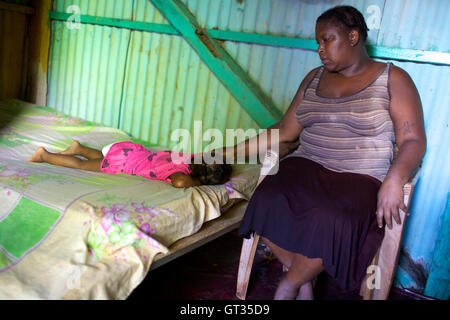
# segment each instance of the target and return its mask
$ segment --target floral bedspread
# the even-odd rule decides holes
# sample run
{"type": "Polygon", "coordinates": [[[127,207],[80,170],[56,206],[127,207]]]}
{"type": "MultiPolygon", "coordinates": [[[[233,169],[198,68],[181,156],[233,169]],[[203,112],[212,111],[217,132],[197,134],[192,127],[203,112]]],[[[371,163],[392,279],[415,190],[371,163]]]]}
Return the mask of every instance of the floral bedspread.
{"type": "Polygon", "coordinates": [[[169,183],[120,174],[110,175],[53,166],[41,163],[31,163],[27,161],[38,146],[43,146],[52,152],[64,150],[75,139],[86,145],[100,149],[105,145],[118,140],[134,140],[123,131],[68,116],[47,107],[38,106],[18,100],[0,101],[0,299],[125,299],[146,275],[154,257],[159,253],[167,253],[169,246],[177,240],[195,233],[205,222],[219,217],[221,208],[234,199],[248,199],[253,191],[259,174],[259,166],[241,165],[235,166],[232,179],[222,186],[204,186],[182,189],[173,188],[169,183]]]}

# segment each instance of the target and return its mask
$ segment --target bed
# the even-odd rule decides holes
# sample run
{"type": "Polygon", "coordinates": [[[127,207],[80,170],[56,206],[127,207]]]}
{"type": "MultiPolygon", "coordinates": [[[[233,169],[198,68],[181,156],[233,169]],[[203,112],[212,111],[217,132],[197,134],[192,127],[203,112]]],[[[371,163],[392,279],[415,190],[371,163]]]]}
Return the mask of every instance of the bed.
{"type": "MultiPolygon", "coordinates": [[[[0,101],[0,299],[126,299],[151,270],[237,227],[242,217],[246,204],[256,186],[260,167],[256,165],[233,165],[233,174],[229,182],[219,186],[204,186],[182,189],[173,188],[169,183],[120,174],[109,175],[53,166],[43,163],[33,163],[26,161],[38,146],[43,146],[53,152],[64,150],[75,139],[88,146],[98,148],[115,141],[128,140],[143,143],[120,130],[100,125],[60,113],[48,107],[34,105],[20,100],[11,99],[0,101]]],[[[165,148],[146,144],[149,149],[160,150],[165,148]]]]}

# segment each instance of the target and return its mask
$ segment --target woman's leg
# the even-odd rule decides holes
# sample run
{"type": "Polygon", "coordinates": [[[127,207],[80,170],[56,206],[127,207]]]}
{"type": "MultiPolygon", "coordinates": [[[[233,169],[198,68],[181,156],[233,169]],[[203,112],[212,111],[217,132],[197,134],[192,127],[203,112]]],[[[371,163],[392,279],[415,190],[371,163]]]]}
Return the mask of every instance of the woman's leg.
{"type": "Polygon", "coordinates": [[[296,300],[314,300],[313,287],[313,281],[309,281],[301,286],[299,290],[297,295],[296,300]]]}
{"type": "Polygon", "coordinates": [[[101,172],[101,165],[102,159],[81,160],[75,156],[71,155],[61,154],[57,154],[51,153],[42,147],[39,147],[29,160],[31,162],[45,162],[54,165],[60,166],[77,169],[92,171],[101,172]]]}
{"type": "Polygon", "coordinates": [[[65,155],[80,155],[90,160],[99,159],[103,159],[103,155],[101,151],[99,150],[84,146],[79,143],[79,141],[73,141],[71,145],[67,149],[63,151],[58,153],[58,154],[65,155]]]}
{"type": "Polygon", "coordinates": [[[312,286],[310,282],[324,270],[321,258],[310,259],[300,254],[295,253],[291,266],[288,271],[278,285],[274,298],[278,300],[299,298],[300,299],[313,299],[312,286]]]}
{"type": "Polygon", "coordinates": [[[279,247],[266,238],[263,237],[263,241],[268,245],[274,254],[280,261],[283,265],[287,267],[288,271],[279,283],[274,297],[276,300],[291,299],[313,299],[312,285],[311,281],[324,270],[321,258],[310,259],[300,254],[294,253],[279,247]]]}
{"type": "Polygon", "coordinates": [[[288,269],[290,268],[294,255],[294,253],[284,249],[276,245],[268,239],[264,237],[261,237],[264,243],[269,247],[272,252],[281,263],[288,269]]]}

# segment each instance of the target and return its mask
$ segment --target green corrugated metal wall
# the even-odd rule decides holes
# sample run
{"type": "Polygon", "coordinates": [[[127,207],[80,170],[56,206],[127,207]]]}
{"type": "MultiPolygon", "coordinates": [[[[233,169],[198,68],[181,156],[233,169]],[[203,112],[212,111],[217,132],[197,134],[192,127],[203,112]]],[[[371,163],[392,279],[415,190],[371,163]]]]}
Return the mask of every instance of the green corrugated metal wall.
{"type": "MultiPolygon", "coordinates": [[[[56,109],[91,120],[122,128],[137,137],[158,144],[172,146],[168,141],[169,134],[173,129],[186,128],[192,130],[194,120],[202,120],[205,128],[258,128],[257,124],[236,101],[180,36],[102,26],[82,24],[80,30],[69,30],[63,21],[53,21],[48,104],[56,109]]],[[[369,43],[390,49],[395,64],[403,68],[410,74],[417,86],[423,103],[428,147],[406,227],[395,285],[433,296],[434,289],[414,277],[416,267],[429,273],[449,186],[450,167],[442,160],[450,157],[450,144],[443,137],[448,136],[449,102],[449,37],[441,36],[450,24],[447,18],[450,3],[445,0],[349,0],[309,1],[287,0],[183,0],[201,24],[210,29],[261,34],[284,35],[289,37],[314,38],[314,19],[329,7],[340,4],[353,5],[363,13],[370,24],[369,43]],[[419,60],[423,53],[424,49],[434,60],[419,60]],[[377,22],[374,8],[381,13],[377,22]],[[402,56],[406,49],[410,56],[402,56]]],[[[316,52],[290,47],[275,47],[275,43],[258,44],[228,41],[223,41],[223,45],[230,54],[282,111],[286,110],[301,80],[308,71],[321,64],[316,52]]],[[[167,23],[148,0],[70,1],[55,0],[55,11],[64,12],[69,5],[79,5],[81,14],[156,23],[167,27],[167,23]]]]}
{"type": "Polygon", "coordinates": [[[75,31],[67,28],[64,22],[53,21],[51,25],[51,37],[48,88],[48,105],[60,111],[92,121],[98,122],[109,126],[118,127],[126,60],[127,50],[130,37],[130,31],[125,29],[96,26],[85,24],[80,24],[80,29],[75,31]]]}
{"type": "MultiPolygon", "coordinates": [[[[170,135],[173,130],[180,128],[188,129],[194,135],[194,121],[202,121],[203,131],[213,127],[223,131],[227,128],[258,128],[257,124],[248,115],[205,65],[189,45],[178,35],[160,34],[121,28],[81,24],[79,29],[68,29],[65,21],[52,21],[52,33],[49,78],[48,105],[58,110],[93,121],[120,128],[138,138],[157,144],[172,147],[178,142],[170,140],[170,135]]],[[[56,12],[65,12],[70,5],[79,5],[81,14],[156,23],[168,23],[148,0],[100,1],[57,1],[53,4],[56,12]]]]}

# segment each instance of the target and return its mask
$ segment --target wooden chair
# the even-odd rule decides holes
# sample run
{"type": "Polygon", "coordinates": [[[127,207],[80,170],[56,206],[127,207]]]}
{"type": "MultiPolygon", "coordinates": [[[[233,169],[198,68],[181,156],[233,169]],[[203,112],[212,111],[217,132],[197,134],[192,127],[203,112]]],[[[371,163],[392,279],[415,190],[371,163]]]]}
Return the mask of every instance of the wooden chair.
{"type": "MultiPolygon", "coordinates": [[[[393,277],[396,269],[400,247],[401,240],[404,228],[406,215],[401,209],[400,214],[401,224],[397,224],[394,219],[392,222],[392,229],[385,227],[385,235],[380,247],[371,264],[368,268],[368,272],[361,285],[360,294],[364,300],[386,300],[391,289],[393,277]]],[[[255,233],[251,238],[243,240],[238,272],[236,296],[241,300],[245,300],[250,275],[256,250],[260,236],[255,233]]],[[[413,192],[414,186],[419,176],[418,171],[412,180],[404,185],[404,202],[408,209],[413,192]]],[[[257,185],[259,185],[267,174],[274,162],[273,155],[269,153],[265,158],[257,185]]]]}

